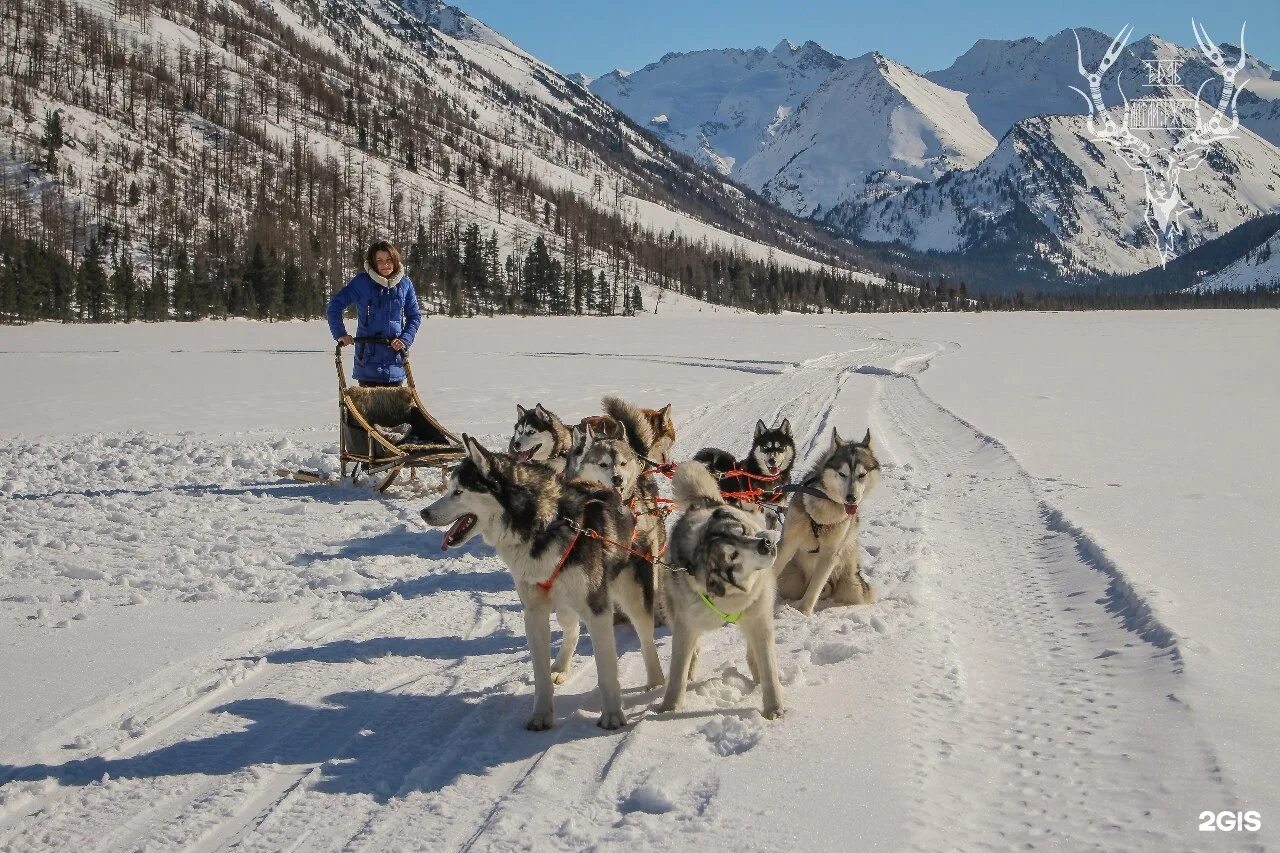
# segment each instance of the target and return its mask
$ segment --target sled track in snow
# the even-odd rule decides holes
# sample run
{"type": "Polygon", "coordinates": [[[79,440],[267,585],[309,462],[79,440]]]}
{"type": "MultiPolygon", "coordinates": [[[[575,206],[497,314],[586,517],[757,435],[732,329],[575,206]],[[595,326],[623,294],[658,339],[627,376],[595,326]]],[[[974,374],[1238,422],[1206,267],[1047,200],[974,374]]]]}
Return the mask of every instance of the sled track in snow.
{"type": "Polygon", "coordinates": [[[1177,696],[1182,662],[1176,641],[1098,545],[1038,495],[1034,482],[1005,447],[926,397],[911,374],[887,376],[879,386],[875,429],[909,474],[923,504],[930,622],[915,638],[919,688],[913,707],[919,788],[915,849],[987,850],[1055,846],[1073,849],[1179,850],[1194,836],[1196,815],[1206,802],[1228,809],[1235,800],[1210,746],[1177,696]],[[976,789],[994,793],[981,799],[1004,807],[974,810],[976,789]],[[1074,834],[1084,817],[1091,837],[1074,834]]]}
{"type": "MultiPolygon", "coordinates": [[[[79,713],[59,738],[88,732],[100,746],[96,758],[0,769],[0,850],[376,850],[416,846],[469,851],[506,850],[535,841],[547,850],[671,843],[675,825],[689,847],[739,851],[734,802],[721,795],[731,763],[806,721],[767,723],[758,717],[759,693],[744,677],[740,638],[730,629],[707,636],[689,710],[656,719],[647,712],[659,693],[642,689],[644,668],[629,628],[619,628],[620,674],[631,725],[618,733],[596,729],[597,683],[585,633],[572,678],[556,690],[556,728],[548,734],[524,731],[532,679],[518,605],[499,559],[482,551],[446,560],[420,582],[394,582],[373,608],[360,596],[336,603],[330,620],[282,628],[238,654],[260,663],[216,660],[191,681],[191,696],[164,696],[151,684],[145,703],[118,701],[79,713]],[[146,723],[139,738],[119,729],[123,708],[146,723]]],[[[914,378],[944,349],[874,338],[866,347],[793,365],[752,362],[763,378],[680,419],[678,459],[711,444],[741,453],[755,419],[792,419],[800,455],[797,471],[826,447],[832,426],[860,438],[858,406],[869,393],[873,440],[886,470],[863,531],[867,570],[883,595],[872,607],[823,609],[808,621],[784,605],[778,615],[780,661],[788,704],[803,704],[807,687],[847,677],[881,649],[893,676],[881,695],[847,700],[894,702],[907,730],[899,776],[915,802],[902,805],[901,849],[1006,849],[1021,847],[1172,850],[1186,846],[1198,808],[1229,808],[1236,801],[1187,708],[1177,701],[1182,660],[1176,639],[1099,545],[1048,502],[1006,448],[927,398],[914,378]],[[1094,831],[1086,838],[1070,835],[1083,814],[1094,831]]],[[[785,825],[754,840],[763,847],[788,843],[785,825]]]]}

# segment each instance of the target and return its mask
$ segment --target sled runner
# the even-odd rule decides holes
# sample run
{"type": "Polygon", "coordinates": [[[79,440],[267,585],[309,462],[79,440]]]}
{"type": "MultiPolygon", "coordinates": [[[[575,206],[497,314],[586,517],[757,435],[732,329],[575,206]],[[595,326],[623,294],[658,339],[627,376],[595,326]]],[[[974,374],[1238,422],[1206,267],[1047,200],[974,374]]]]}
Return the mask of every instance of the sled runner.
{"type": "MultiPolygon", "coordinates": [[[[335,364],[338,378],[340,458],[343,480],[350,474],[353,484],[368,476],[387,475],[377,489],[384,491],[394,482],[404,468],[434,467],[439,468],[462,459],[466,454],[460,439],[438,422],[428,411],[418,395],[407,352],[400,352],[407,383],[399,387],[362,387],[350,385],[344,372],[340,343],[335,349],[335,364]]],[[[320,476],[311,472],[281,470],[281,475],[305,482],[317,482],[320,476]]],[[[374,337],[354,338],[357,344],[390,346],[390,339],[374,337]]]]}

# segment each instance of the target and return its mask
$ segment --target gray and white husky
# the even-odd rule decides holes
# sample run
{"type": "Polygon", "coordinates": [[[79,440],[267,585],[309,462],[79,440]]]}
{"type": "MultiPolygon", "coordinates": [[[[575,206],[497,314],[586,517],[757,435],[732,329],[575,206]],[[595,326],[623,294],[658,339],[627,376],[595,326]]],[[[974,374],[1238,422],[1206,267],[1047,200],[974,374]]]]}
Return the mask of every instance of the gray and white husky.
{"type": "Polygon", "coordinates": [[[773,572],[778,534],[765,529],[763,514],[724,503],[717,482],[704,465],[693,460],[679,466],[672,484],[676,503],[684,512],[672,530],[664,577],[665,598],[673,632],[672,653],[665,694],[657,712],[679,710],[696,663],[700,635],[728,622],[737,624],[747,642],[747,662],[754,680],[762,687],[764,716],[773,719],[782,714],[783,707],[774,640],[775,578],[773,572]]]}
{"type": "Polygon", "coordinates": [[[782,597],[800,601],[799,607],[807,615],[811,615],[816,603],[830,585],[829,595],[839,604],[867,604],[874,600],[873,590],[860,573],[858,546],[859,507],[880,479],[880,467],[872,450],[870,429],[860,442],[845,442],[834,428],[830,447],[803,482],[815,492],[800,491],[793,494],[785,513],[783,532],[775,569],[778,576],[778,590],[782,597]]]}
{"type": "MultiPolygon", "coordinates": [[[[568,457],[565,477],[593,481],[614,489],[633,517],[635,525],[629,541],[623,542],[629,550],[625,555],[630,565],[628,574],[636,583],[615,584],[611,593],[637,633],[646,667],[647,687],[652,688],[663,684],[663,674],[654,639],[654,627],[658,619],[658,581],[652,557],[662,553],[666,546],[666,529],[662,515],[657,512],[657,487],[652,474],[642,475],[645,464],[625,438],[598,437],[588,421],[572,428],[572,449],[568,457]],[[621,597],[638,595],[638,599],[622,601],[621,597]]],[[[565,671],[567,676],[569,662],[565,661],[565,671]]]]}
{"type": "Polygon", "coordinates": [[[613,628],[613,607],[615,600],[633,622],[642,622],[643,613],[630,611],[630,603],[645,598],[624,551],[575,531],[573,524],[616,542],[627,542],[634,522],[615,491],[583,479],[562,480],[547,465],[520,461],[488,451],[468,435],[462,436],[468,454],[451,474],[445,495],[421,511],[422,519],[431,526],[447,526],[443,548],[459,547],[478,534],[494,547],[511,571],[524,612],[525,627],[534,670],[534,709],[525,726],[536,731],[553,726],[552,697],[555,671],[550,656],[550,613],[555,610],[564,629],[564,643],[554,667],[566,674],[578,637],[579,618],[586,620],[596,660],[603,709],[597,725],[610,730],[625,725],[613,628]]]}
{"type": "Polygon", "coordinates": [[[539,403],[531,410],[517,404],[517,417],[509,444],[509,452],[519,461],[541,461],[559,471],[564,469],[564,459],[569,451],[571,438],[570,431],[558,416],[539,403]]]}

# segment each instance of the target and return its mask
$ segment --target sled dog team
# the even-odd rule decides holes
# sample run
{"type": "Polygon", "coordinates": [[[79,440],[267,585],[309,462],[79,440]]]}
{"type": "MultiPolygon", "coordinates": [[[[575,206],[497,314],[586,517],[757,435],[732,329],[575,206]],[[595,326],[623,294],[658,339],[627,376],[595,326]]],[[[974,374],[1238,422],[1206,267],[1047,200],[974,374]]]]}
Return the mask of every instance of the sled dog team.
{"type": "Polygon", "coordinates": [[[529,410],[520,405],[507,452],[492,452],[464,434],[467,455],[450,475],[444,495],[420,513],[428,525],[446,528],[442,548],[460,547],[478,534],[493,547],[511,570],[522,606],[534,672],[534,709],[525,726],[534,731],[553,726],[553,688],[568,678],[582,620],[586,622],[596,660],[603,709],[597,725],[609,730],[625,725],[614,633],[615,607],[632,623],[640,641],[649,689],[665,683],[654,639],[655,622],[665,617],[673,632],[670,664],[658,713],[680,709],[688,682],[695,677],[700,636],[727,623],[737,625],[746,639],[749,672],[762,689],[764,716],[773,720],[784,712],[773,635],[775,595],[795,600],[807,616],[822,596],[843,604],[871,603],[873,592],[860,573],[857,548],[858,508],[879,478],[869,430],[861,441],[846,441],[833,429],[830,445],[810,472],[792,482],[796,450],[788,419],[773,427],[757,420],[750,452],[741,461],[725,450],[706,448],[678,467],[670,462],[675,433],[669,405],[653,411],[608,395],[602,400],[603,414],[585,417],[572,428],[540,404],[529,410]],[[554,662],[551,657],[551,611],[555,611],[564,641],[554,662]],[[655,475],[673,471],[672,501],[660,496],[655,475]],[[672,504],[682,513],[668,532],[666,518],[672,504]]]}

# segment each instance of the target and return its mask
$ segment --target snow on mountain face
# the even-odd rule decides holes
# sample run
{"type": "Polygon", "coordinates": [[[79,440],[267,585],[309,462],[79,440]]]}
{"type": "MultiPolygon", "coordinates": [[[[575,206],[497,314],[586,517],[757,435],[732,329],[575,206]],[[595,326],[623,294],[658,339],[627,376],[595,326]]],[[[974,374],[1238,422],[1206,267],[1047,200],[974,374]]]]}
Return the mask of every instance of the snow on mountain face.
{"type": "Polygon", "coordinates": [[[1249,290],[1257,286],[1270,287],[1280,287],[1280,231],[1261,245],[1250,251],[1230,265],[1214,274],[1204,278],[1192,290],[1200,292],[1212,292],[1222,290],[1249,290]]]}
{"type": "Polygon", "coordinates": [[[667,144],[730,176],[766,142],[779,124],[844,61],[809,40],[797,48],[785,39],[771,51],[761,48],[750,50],[729,49],[670,54],[636,72],[614,71],[591,82],[590,90],[660,136],[667,144]],[[665,115],[665,122],[652,121],[665,115]]]}
{"type": "MultiPolygon", "coordinates": [[[[1130,168],[1113,148],[1091,141],[1083,115],[1037,117],[1017,122],[992,154],[976,168],[948,175],[933,183],[866,205],[846,204],[831,212],[827,221],[865,239],[881,242],[899,241],[921,250],[1006,255],[1021,264],[1046,261],[1064,276],[1130,273],[1148,269],[1160,262],[1153,235],[1146,224],[1144,173],[1130,168]]],[[[1280,149],[1243,128],[1236,138],[1218,142],[1198,170],[1181,173],[1180,191],[1192,210],[1183,217],[1179,253],[1223,234],[1247,220],[1280,206],[1280,149]]],[[[1147,132],[1155,146],[1170,146],[1176,140],[1166,131],[1147,132]]]]}
{"type": "Polygon", "coordinates": [[[996,142],[971,112],[962,93],[948,90],[875,52],[846,62],[780,124],[763,148],[740,168],[739,178],[779,205],[798,215],[815,215],[843,201],[861,200],[939,177],[947,172],[975,166],[994,149],[996,142]]]}
{"type": "Polygon", "coordinates": [[[485,44],[500,48],[528,59],[536,61],[531,55],[525,52],[507,38],[456,7],[448,5],[440,0],[403,0],[401,5],[405,10],[436,30],[454,38],[485,44]]]}
{"type": "MultiPolygon", "coordinates": [[[[1078,71],[1076,39],[1068,28],[1043,41],[1033,38],[1014,40],[980,40],[948,68],[924,75],[934,83],[968,94],[970,107],[986,129],[996,138],[1003,136],[1016,121],[1038,115],[1076,114],[1085,111],[1084,101],[1068,87],[1086,88],[1078,71]]],[[[1103,89],[1108,104],[1120,103],[1119,84],[1130,99],[1144,95],[1148,78],[1144,59],[1180,60],[1180,77],[1183,86],[1193,93],[1206,80],[1217,76],[1197,48],[1180,46],[1152,34],[1129,44],[1107,75],[1103,89]]],[[[1242,124],[1274,144],[1280,144],[1280,73],[1255,57],[1249,57],[1239,79],[1249,80],[1238,104],[1242,124]]],[[[1112,36],[1090,28],[1076,29],[1086,70],[1094,70],[1112,42],[1112,36]]],[[[1223,54],[1231,61],[1240,54],[1237,47],[1223,44],[1223,54]]],[[[1205,98],[1216,97],[1219,87],[1212,82],[1206,88],[1205,98]]]]}

